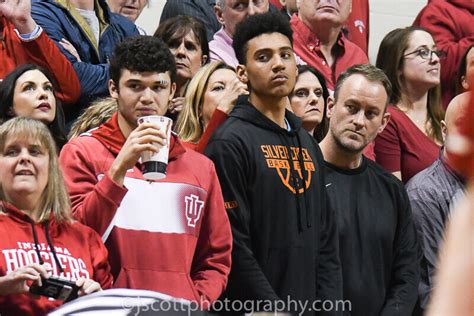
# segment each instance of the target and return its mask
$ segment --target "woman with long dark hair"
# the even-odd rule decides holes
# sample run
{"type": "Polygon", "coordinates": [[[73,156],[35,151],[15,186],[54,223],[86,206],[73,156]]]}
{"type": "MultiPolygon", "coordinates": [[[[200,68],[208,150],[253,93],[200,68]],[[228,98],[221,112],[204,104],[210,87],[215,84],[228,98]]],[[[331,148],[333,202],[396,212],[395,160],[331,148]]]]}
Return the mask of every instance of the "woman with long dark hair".
{"type": "Polygon", "coordinates": [[[59,150],[67,142],[67,138],[64,128],[65,121],[62,106],[60,100],[56,97],[55,93],[57,85],[51,74],[45,69],[33,64],[25,64],[18,67],[6,76],[4,80],[0,83],[0,124],[14,117],[18,116],[29,117],[40,121],[47,125],[59,150]]]}
{"type": "Polygon", "coordinates": [[[441,105],[440,86],[440,58],[444,58],[444,53],[437,49],[432,36],[426,31],[417,27],[407,27],[393,30],[386,35],[381,43],[377,57],[376,66],[384,71],[392,84],[393,90],[390,100],[390,105],[387,110],[391,115],[390,121],[384,130],[375,140],[375,147],[376,161],[400,179],[405,183],[413,176],[430,165],[439,155],[440,146],[442,142],[441,121],[444,117],[444,112],[441,105]]]}

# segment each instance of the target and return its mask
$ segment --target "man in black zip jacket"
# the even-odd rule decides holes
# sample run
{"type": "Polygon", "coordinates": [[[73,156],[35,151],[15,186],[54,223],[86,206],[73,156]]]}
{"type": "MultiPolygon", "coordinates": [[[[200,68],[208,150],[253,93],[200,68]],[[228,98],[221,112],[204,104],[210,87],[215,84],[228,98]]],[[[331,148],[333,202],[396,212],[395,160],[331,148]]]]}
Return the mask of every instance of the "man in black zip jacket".
{"type": "Polygon", "coordinates": [[[398,179],[375,163],[363,156],[362,151],[385,128],[390,116],[386,109],[391,91],[391,83],[383,72],[370,64],[353,66],[341,74],[336,84],[334,98],[329,97],[327,114],[330,119],[329,132],[320,144],[326,162],[327,172],[325,180],[330,201],[335,213],[339,235],[341,265],[342,263],[344,300],[351,300],[351,316],[366,316],[411,315],[416,301],[419,276],[420,253],[408,196],[402,184],[398,179]]]}
{"type": "Polygon", "coordinates": [[[344,306],[338,300],[342,295],[341,271],[338,253],[338,242],[335,220],[328,204],[323,176],[321,172],[322,156],[319,148],[310,135],[301,128],[301,121],[285,108],[297,76],[296,63],[292,48],[292,32],[288,22],[279,14],[266,13],[252,16],[238,25],[233,44],[239,63],[237,70],[240,80],[249,85],[250,97],[241,97],[227,120],[214,134],[205,152],[215,163],[233,233],[232,267],[227,288],[224,297],[230,304],[223,306],[236,312],[277,310],[291,312],[336,315],[344,306]]]}

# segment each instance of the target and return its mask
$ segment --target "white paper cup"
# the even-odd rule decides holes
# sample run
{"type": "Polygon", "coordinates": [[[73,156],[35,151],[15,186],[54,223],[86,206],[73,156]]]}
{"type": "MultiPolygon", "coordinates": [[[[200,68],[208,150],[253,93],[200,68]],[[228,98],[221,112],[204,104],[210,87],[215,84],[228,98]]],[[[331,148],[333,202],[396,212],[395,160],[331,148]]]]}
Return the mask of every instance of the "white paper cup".
{"type": "Polygon", "coordinates": [[[142,171],[145,178],[151,180],[158,180],[162,179],[166,177],[166,170],[168,162],[169,152],[169,146],[171,134],[172,121],[170,118],[163,116],[157,116],[154,115],[150,116],[143,116],[138,119],[138,124],[143,124],[141,123],[147,122],[151,123],[157,126],[160,130],[164,130],[167,138],[166,145],[161,148],[157,153],[153,153],[149,151],[142,152],[141,158],[143,169],[142,171]]]}

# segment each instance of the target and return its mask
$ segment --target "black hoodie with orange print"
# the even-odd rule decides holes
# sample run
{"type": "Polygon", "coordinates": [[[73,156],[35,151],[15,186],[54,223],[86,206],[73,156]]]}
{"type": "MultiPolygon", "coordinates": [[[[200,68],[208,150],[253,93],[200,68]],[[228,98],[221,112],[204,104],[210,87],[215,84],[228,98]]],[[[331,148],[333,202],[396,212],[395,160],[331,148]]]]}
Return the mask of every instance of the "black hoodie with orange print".
{"type": "Polygon", "coordinates": [[[333,214],[328,204],[321,166],[323,160],[319,147],[308,133],[301,128],[301,121],[290,112],[286,111],[285,118],[289,128],[282,128],[261,113],[245,98],[241,97],[225,123],[215,132],[204,153],[215,163],[233,233],[233,243],[232,266],[228,286],[223,298],[253,302],[247,304],[247,310],[261,311],[268,308],[288,311],[313,313],[319,301],[339,299],[342,295],[342,281],[338,249],[337,233],[333,214]]]}

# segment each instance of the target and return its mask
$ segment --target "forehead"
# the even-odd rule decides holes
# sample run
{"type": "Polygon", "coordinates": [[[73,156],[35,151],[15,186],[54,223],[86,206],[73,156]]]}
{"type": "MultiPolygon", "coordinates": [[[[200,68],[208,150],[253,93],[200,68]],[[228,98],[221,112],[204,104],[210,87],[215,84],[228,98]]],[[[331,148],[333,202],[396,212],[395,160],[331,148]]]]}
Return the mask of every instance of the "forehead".
{"type": "Polygon", "coordinates": [[[414,30],[410,35],[408,43],[410,48],[415,48],[421,46],[425,46],[432,47],[436,44],[435,43],[432,37],[429,33],[426,32],[421,30],[414,30]]]}
{"type": "Polygon", "coordinates": [[[164,81],[171,82],[171,79],[169,71],[163,72],[132,72],[127,69],[123,69],[121,74],[120,81],[122,83],[133,82],[152,83],[156,83],[164,81]]]}
{"type": "Polygon", "coordinates": [[[348,100],[353,100],[363,105],[376,107],[384,111],[388,97],[384,87],[381,83],[367,80],[365,77],[359,74],[355,74],[347,78],[343,83],[339,91],[337,103],[343,103],[348,100]]]}
{"type": "Polygon", "coordinates": [[[214,71],[210,77],[209,78],[209,82],[212,83],[218,81],[229,81],[237,77],[236,73],[232,70],[228,69],[219,69],[215,71],[214,71]]]}
{"type": "Polygon", "coordinates": [[[268,50],[279,51],[286,48],[292,48],[290,40],[284,35],[280,33],[265,33],[253,38],[247,42],[248,49],[247,54],[253,55],[257,51],[264,50],[268,50]]]}
{"type": "Polygon", "coordinates": [[[34,146],[38,146],[44,148],[45,148],[44,144],[41,143],[38,138],[33,135],[33,131],[17,131],[13,132],[9,132],[6,136],[3,143],[3,148],[4,148],[12,146],[27,146],[25,147],[34,146]]]}
{"type": "Polygon", "coordinates": [[[190,41],[195,43],[199,43],[199,40],[195,33],[191,27],[186,27],[186,28],[179,30],[178,30],[170,37],[170,41],[190,41]]]}
{"type": "Polygon", "coordinates": [[[319,80],[314,74],[309,71],[307,71],[298,75],[296,85],[302,86],[302,85],[306,86],[315,87],[322,87],[319,80]]]}
{"type": "Polygon", "coordinates": [[[27,71],[17,78],[17,83],[20,83],[28,81],[48,82],[50,81],[47,78],[41,71],[37,70],[31,70],[27,71]]]}

